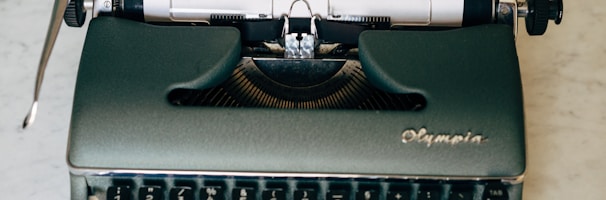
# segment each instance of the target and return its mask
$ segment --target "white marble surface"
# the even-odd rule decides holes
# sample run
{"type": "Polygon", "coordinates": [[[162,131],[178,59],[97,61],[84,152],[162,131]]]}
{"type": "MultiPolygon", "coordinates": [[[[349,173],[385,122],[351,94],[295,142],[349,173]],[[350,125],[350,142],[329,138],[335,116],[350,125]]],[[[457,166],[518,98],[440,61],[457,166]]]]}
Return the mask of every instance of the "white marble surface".
{"type": "MultiPolygon", "coordinates": [[[[525,199],[551,200],[556,199],[606,199],[606,104],[606,24],[606,0],[565,0],[565,17],[562,26],[550,26],[547,34],[541,37],[528,37],[522,28],[517,42],[523,81],[527,128],[528,166],[524,195],[525,199]]],[[[56,200],[69,198],[69,181],[65,158],[65,151],[71,106],[78,63],[86,28],[79,29],[63,27],[50,61],[41,97],[41,102],[36,124],[30,129],[23,131],[19,127],[31,103],[36,70],[51,12],[53,1],[27,0],[0,0],[0,87],[0,191],[1,199],[47,199],[56,200]]]]}

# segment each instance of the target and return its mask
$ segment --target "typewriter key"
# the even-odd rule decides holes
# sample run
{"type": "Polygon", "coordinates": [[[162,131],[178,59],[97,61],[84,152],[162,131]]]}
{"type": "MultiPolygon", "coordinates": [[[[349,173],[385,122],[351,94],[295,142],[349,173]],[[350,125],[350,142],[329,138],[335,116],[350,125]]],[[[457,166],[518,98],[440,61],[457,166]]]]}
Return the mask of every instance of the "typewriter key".
{"type": "Polygon", "coordinates": [[[188,187],[178,187],[170,189],[169,200],[194,200],[194,194],[192,189],[188,187]]]}
{"type": "Polygon", "coordinates": [[[472,188],[452,188],[449,196],[449,200],[473,200],[473,196],[474,196],[472,188]]]}
{"type": "Polygon", "coordinates": [[[109,187],[107,191],[107,200],[130,200],[131,198],[131,191],[129,187],[125,186],[111,186],[113,187],[109,187]]]}
{"type": "Polygon", "coordinates": [[[286,196],[284,191],[281,190],[271,189],[262,192],[262,200],[286,200],[286,196]]]}
{"type": "Polygon", "coordinates": [[[162,200],[163,198],[163,192],[161,187],[157,186],[147,186],[145,187],[141,187],[139,190],[139,200],[162,200]]]}
{"type": "Polygon", "coordinates": [[[349,192],[342,190],[336,190],[334,191],[329,191],[326,195],[326,200],[349,200],[349,192]]]}
{"type": "Polygon", "coordinates": [[[411,200],[411,196],[409,191],[389,191],[387,194],[387,200],[411,200]]]}
{"type": "Polygon", "coordinates": [[[237,188],[232,190],[232,200],[255,200],[255,194],[256,194],[254,190],[250,188],[237,188]]]}
{"type": "Polygon", "coordinates": [[[500,185],[487,185],[484,191],[482,198],[482,200],[508,200],[509,198],[508,192],[506,188],[500,185]]]}
{"type": "Polygon", "coordinates": [[[224,200],[224,192],[222,188],[218,187],[202,187],[200,191],[200,200],[224,200]]]}
{"type": "Polygon", "coordinates": [[[317,198],[317,194],[315,190],[307,189],[309,190],[298,190],[294,192],[294,200],[316,200],[317,198]]]}
{"type": "Polygon", "coordinates": [[[356,194],[356,200],[379,200],[379,194],[377,191],[371,190],[366,190],[362,191],[358,191],[356,194]]]}
{"type": "Polygon", "coordinates": [[[441,188],[435,187],[420,187],[417,193],[417,200],[438,200],[442,199],[441,196],[441,188]]]}

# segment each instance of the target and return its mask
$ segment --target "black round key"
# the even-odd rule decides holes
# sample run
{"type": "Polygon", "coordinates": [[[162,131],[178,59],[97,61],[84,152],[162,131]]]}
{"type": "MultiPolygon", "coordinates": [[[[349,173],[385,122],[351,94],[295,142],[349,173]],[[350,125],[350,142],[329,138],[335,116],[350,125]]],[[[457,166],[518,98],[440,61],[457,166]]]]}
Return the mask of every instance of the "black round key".
{"type": "Polygon", "coordinates": [[[482,198],[482,200],[508,200],[509,198],[508,192],[506,188],[504,186],[500,185],[487,185],[484,191],[482,198]]]}
{"type": "Polygon", "coordinates": [[[162,187],[156,186],[145,186],[147,187],[143,187],[139,188],[139,200],[163,200],[163,192],[161,188],[162,187]]]}
{"type": "Polygon", "coordinates": [[[377,191],[371,190],[361,190],[356,193],[356,200],[379,200],[379,195],[377,191]]]}
{"type": "Polygon", "coordinates": [[[256,195],[255,190],[254,190],[251,188],[237,188],[232,190],[232,200],[254,200],[256,199],[256,195]]]}
{"type": "Polygon", "coordinates": [[[286,195],[284,191],[276,189],[270,189],[262,192],[262,200],[286,200],[286,195]]]}
{"type": "Polygon", "coordinates": [[[177,187],[171,189],[169,195],[169,200],[194,200],[194,194],[192,189],[188,187],[177,187]]]}
{"type": "Polygon", "coordinates": [[[450,193],[449,198],[449,200],[473,200],[474,192],[473,194],[473,189],[467,189],[453,188],[450,193]]]}
{"type": "Polygon", "coordinates": [[[112,186],[108,188],[107,193],[107,200],[131,200],[131,191],[129,187],[125,186],[112,186]]]}
{"type": "Polygon", "coordinates": [[[316,200],[317,198],[317,192],[314,190],[309,189],[307,190],[296,190],[294,193],[294,200],[316,200]]]}
{"type": "Polygon", "coordinates": [[[333,191],[329,191],[326,195],[326,200],[349,200],[349,192],[342,190],[335,190],[333,191]]]}
{"type": "Polygon", "coordinates": [[[200,200],[224,200],[224,191],[222,188],[218,187],[202,187],[200,190],[200,200]]]}
{"type": "Polygon", "coordinates": [[[425,188],[421,187],[417,193],[417,200],[440,200],[441,198],[441,189],[439,188],[435,188],[431,187],[425,188]]]}
{"type": "Polygon", "coordinates": [[[410,192],[408,191],[389,191],[387,194],[387,200],[410,200],[411,198],[410,192]]]}

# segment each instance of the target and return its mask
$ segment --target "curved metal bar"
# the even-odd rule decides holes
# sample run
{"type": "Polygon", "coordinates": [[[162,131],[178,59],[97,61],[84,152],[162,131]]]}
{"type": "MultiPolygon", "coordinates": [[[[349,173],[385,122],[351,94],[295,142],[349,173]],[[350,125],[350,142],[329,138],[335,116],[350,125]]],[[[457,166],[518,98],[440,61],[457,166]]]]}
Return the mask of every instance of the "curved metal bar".
{"type": "Polygon", "coordinates": [[[45,72],[48,62],[50,56],[59,32],[65,11],[68,4],[70,0],[56,0],[54,4],[53,12],[51,18],[47,34],[39,64],[34,92],[34,97],[32,105],[29,112],[25,118],[22,127],[24,129],[32,125],[35,119],[37,112],[39,96],[45,72]]]}

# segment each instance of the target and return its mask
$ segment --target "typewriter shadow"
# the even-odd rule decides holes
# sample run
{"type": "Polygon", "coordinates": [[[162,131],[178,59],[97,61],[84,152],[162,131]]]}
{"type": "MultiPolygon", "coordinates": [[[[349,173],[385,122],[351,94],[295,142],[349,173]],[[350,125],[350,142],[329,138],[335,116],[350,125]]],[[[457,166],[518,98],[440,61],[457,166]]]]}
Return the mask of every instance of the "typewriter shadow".
{"type": "Polygon", "coordinates": [[[581,69],[587,67],[576,61],[582,60],[585,55],[579,54],[567,47],[548,54],[540,53],[539,49],[553,48],[546,44],[550,39],[533,41],[521,36],[517,42],[524,90],[527,149],[527,167],[524,192],[524,199],[562,199],[573,198],[600,193],[599,189],[595,189],[583,185],[592,185],[593,181],[598,181],[605,175],[598,173],[591,173],[601,170],[599,166],[604,166],[603,156],[604,151],[603,144],[599,144],[605,131],[599,129],[605,125],[599,120],[601,107],[595,105],[602,101],[594,95],[596,91],[603,91],[604,83],[595,80],[596,75],[589,69],[581,69]]]}
{"type": "Polygon", "coordinates": [[[553,176],[554,160],[560,160],[563,152],[558,140],[553,136],[557,131],[558,127],[551,126],[552,122],[558,119],[555,114],[557,111],[557,100],[550,95],[554,89],[553,87],[544,87],[550,85],[552,80],[546,78],[536,77],[539,71],[528,69],[525,73],[524,68],[524,63],[521,63],[524,92],[527,154],[527,165],[524,190],[524,199],[545,199],[542,194],[548,193],[550,191],[562,189],[558,178],[553,176]]]}

